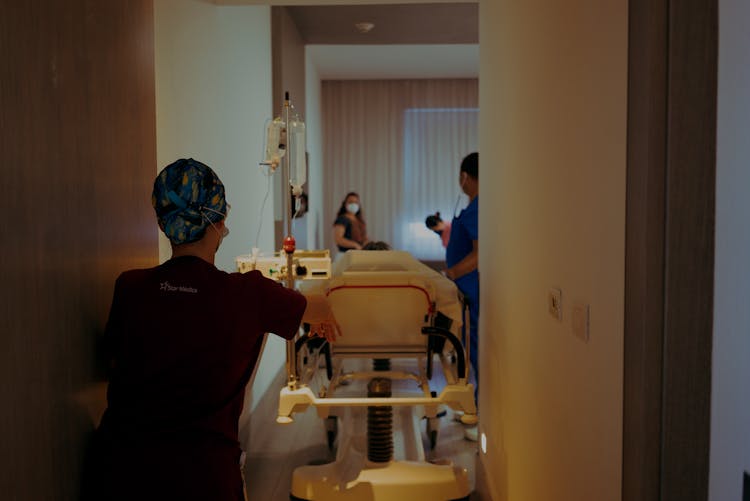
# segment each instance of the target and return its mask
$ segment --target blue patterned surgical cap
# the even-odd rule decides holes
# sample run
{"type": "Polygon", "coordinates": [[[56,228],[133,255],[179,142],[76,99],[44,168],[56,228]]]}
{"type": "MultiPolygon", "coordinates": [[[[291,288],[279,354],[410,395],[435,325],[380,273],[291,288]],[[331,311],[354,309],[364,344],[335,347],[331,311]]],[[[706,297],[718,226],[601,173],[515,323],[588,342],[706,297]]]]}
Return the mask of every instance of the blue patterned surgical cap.
{"type": "Polygon", "coordinates": [[[227,213],[224,186],[214,171],[206,165],[193,159],[180,159],[164,168],[155,179],[152,196],[152,202],[159,224],[170,241],[176,245],[193,242],[202,238],[209,223],[216,223],[224,218],[220,215],[227,213]]]}

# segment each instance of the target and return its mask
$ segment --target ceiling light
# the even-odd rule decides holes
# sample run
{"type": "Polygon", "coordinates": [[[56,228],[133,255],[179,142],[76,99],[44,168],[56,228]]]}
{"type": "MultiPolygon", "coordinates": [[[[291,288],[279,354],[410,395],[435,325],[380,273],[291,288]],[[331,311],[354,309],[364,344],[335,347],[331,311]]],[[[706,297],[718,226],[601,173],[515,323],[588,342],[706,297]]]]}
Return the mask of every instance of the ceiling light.
{"type": "Polygon", "coordinates": [[[370,22],[359,22],[354,24],[357,30],[361,33],[367,33],[371,31],[374,27],[374,23],[370,22]]]}

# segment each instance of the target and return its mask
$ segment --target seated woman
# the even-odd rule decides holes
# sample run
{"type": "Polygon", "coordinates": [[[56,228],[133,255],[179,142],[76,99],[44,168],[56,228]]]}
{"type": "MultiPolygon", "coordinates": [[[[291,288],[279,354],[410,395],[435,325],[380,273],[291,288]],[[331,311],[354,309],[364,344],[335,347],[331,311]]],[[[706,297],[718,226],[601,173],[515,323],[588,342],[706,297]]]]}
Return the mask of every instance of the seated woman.
{"type": "Polygon", "coordinates": [[[350,192],[345,197],[337,214],[337,218],[333,225],[333,239],[340,252],[345,252],[351,249],[361,250],[364,245],[368,242],[366,227],[360,203],[359,195],[354,192],[350,192]]]}

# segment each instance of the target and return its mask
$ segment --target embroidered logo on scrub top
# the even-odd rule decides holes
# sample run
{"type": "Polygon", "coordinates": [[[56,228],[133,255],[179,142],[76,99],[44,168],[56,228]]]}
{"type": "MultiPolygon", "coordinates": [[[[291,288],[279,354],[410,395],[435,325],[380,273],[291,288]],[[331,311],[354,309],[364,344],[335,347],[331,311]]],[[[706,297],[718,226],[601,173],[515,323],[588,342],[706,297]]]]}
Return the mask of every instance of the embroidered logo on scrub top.
{"type": "Polygon", "coordinates": [[[179,292],[196,293],[199,291],[195,288],[186,286],[175,286],[166,281],[160,283],[160,290],[170,292],[179,292]]]}

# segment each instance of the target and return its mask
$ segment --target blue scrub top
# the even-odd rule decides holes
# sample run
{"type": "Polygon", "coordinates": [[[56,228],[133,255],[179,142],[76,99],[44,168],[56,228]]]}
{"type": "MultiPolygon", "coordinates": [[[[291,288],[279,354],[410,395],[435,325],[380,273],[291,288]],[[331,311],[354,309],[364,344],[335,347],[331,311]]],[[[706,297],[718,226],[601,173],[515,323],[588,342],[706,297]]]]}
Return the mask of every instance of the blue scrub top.
{"type": "MultiPolygon", "coordinates": [[[[459,215],[452,220],[450,239],[446,251],[446,263],[447,267],[452,267],[473,251],[473,241],[478,239],[478,195],[469,204],[466,208],[461,211],[459,215]]],[[[471,295],[478,294],[478,272],[476,269],[471,272],[455,280],[458,287],[465,293],[471,295]]]]}

